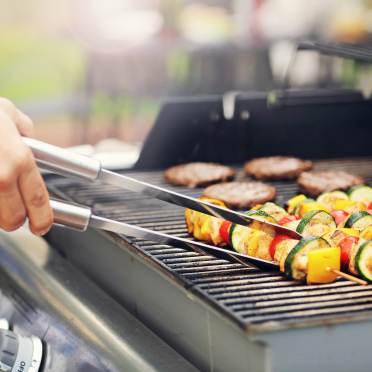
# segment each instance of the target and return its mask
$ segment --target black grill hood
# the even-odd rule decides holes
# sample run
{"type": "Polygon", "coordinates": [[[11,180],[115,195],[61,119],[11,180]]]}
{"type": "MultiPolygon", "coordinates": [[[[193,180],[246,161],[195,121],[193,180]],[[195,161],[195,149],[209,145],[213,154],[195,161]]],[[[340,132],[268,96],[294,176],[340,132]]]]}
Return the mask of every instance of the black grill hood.
{"type": "Polygon", "coordinates": [[[311,159],[363,156],[372,156],[372,107],[370,99],[365,99],[360,92],[352,90],[325,90],[291,90],[263,93],[236,94],[233,119],[226,119],[224,113],[224,97],[217,96],[177,99],[164,104],[150,133],[144,144],[142,153],[136,165],[136,169],[157,169],[180,163],[194,161],[210,161],[226,163],[240,163],[252,157],[275,155],[292,155],[311,159]]]}

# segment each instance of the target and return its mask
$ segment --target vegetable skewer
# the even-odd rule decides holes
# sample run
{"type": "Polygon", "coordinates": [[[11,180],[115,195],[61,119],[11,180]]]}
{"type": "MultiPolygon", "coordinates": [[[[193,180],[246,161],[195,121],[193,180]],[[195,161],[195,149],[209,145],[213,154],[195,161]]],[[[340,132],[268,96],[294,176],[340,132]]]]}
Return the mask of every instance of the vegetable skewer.
{"type": "MultiPolygon", "coordinates": [[[[305,238],[299,241],[284,235],[278,235],[272,227],[256,221],[247,227],[233,224],[223,220],[190,210],[184,212],[189,233],[199,240],[203,240],[219,246],[229,246],[240,253],[278,262],[281,270],[290,277],[297,280],[305,280],[309,283],[326,283],[334,281],[339,275],[364,285],[366,280],[372,282],[372,187],[362,185],[351,189],[348,194],[338,191],[321,194],[316,200],[310,199],[303,195],[298,195],[287,202],[287,210],[271,202],[256,206],[246,213],[253,215],[259,219],[266,220],[288,227],[301,233],[305,238]],[[348,271],[352,274],[361,276],[363,280],[352,277],[342,271],[348,271]]],[[[216,199],[207,198],[209,202],[225,207],[224,203],[216,199]]]]}

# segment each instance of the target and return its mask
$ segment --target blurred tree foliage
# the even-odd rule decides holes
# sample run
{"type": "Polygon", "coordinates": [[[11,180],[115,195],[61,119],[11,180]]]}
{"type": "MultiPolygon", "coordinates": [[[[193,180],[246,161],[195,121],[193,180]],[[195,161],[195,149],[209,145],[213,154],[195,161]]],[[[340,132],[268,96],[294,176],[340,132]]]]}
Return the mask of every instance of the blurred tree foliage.
{"type": "Polygon", "coordinates": [[[82,81],[83,69],[83,57],[79,48],[70,42],[62,40],[58,40],[19,30],[0,32],[0,94],[16,101],[26,101],[61,97],[75,93],[82,81]]]}
{"type": "Polygon", "coordinates": [[[73,94],[81,84],[83,74],[84,60],[80,49],[68,33],[69,13],[68,1],[30,0],[0,0],[1,11],[0,20],[0,94],[18,102],[58,98],[73,94]]]}

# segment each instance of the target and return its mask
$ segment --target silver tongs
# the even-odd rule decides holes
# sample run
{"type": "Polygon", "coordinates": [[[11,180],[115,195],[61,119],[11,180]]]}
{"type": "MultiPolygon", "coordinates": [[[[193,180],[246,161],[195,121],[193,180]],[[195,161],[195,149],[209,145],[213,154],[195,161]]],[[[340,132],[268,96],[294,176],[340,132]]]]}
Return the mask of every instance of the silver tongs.
{"type": "MultiPolygon", "coordinates": [[[[255,221],[272,226],[281,234],[285,234],[295,239],[302,239],[301,235],[291,229],[238,212],[228,209],[166,189],[120,174],[103,169],[99,160],[75,153],[37,140],[23,137],[24,141],[32,151],[38,165],[41,169],[48,170],[61,175],[95,183],[109,184],[158,199],[176,205],[230,221],[234,223],[246,226],[255,221]]],[[[89,207],[78,206],[65,202],[51,200],[51,206],[54,212],[54,222],[84,232],[88,226],[98,229],[110,231],[138,238],[159,242],[163,244],[178,245],[197,248],[218,254],[228,254],[260,267],[271,268],[278,267],[274,263],[212,246],[198,242],[176,237],[116,221],[93,215],[89,207]]]]}
{"type": "Polygon", "coordinates": [[[250,264],[266,270],[277,270],[278,266],[276,263],[245,255],[232,251],[202,243],[197,241],[193,241],[151,230],[137,226],[98,216],[93,214],[90,208],[83,206],[79,206],[52,199],[50,203],[54,213],[54,220],[56,224],[75,229],[82,232],[87,230],[88,227],[117,233],[149,241],[153,241],[162,244],[170,245],[189,250],[204,251],[213,255],[221,256],[228,259],[232,257],[234,260],[244,264],[250,264]]]}

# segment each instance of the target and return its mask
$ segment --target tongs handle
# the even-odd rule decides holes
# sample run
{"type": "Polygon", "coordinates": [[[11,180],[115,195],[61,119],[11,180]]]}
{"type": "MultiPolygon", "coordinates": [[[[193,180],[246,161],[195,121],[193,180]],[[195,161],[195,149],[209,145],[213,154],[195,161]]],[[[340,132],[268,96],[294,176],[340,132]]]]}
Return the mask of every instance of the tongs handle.
{"type": "Polygon", "coordinates": [[[84,180],[93,181],[98,178],[101,168],[101,164],[99,160],[69,151],[62,148],[45,143],[34,139],[23,137],[24,142],[32,151],[37,163],[40,168],[54,172],[61,175],[77,177],[84,180]]]}
{"type": "Polygon", "coordinates": [[[80,206],[57,200],[51,199],[50,204],[54,214],[54,223],[60,225],[68,227],[82,232],[86,231],[89,224],[92,213],[91,209],[87,207],[80,206]]]}

